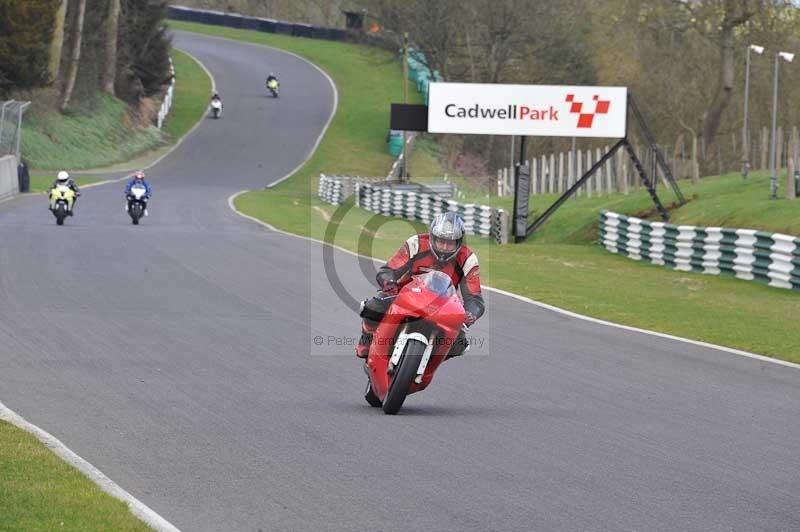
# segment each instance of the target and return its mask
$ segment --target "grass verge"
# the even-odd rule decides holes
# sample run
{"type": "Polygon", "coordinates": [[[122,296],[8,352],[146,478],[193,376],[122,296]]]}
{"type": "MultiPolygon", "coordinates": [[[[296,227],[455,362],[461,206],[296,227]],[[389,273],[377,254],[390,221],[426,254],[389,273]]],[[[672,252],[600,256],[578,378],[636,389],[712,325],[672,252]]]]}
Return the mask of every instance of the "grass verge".
{"type": "Polygon", "coordinates": [[[162,128],[167,135],[169,143],[173,144],[179,140],[191,130],[197,122],[205,116],[211,94],[211,80],[202,67],[189,55],[173,48],[171,53],[176,73],[176,82],[172,108],[162,128]]]}
{"type": "Polygon", "coordinates": [[[144,166],[148,155],[155,151],[156,156],[179,140],[204,114],[211,85],[210,80],[201,67],[186,54],[173,49],[172,55],[178,77],[175,90],[173,107],[162,131],[154,126],[131,128],[126,103],[102,93],[88,101],[78,103],[64,114],[53,111],[51,107],[34,105],[25,119],[21,150],[30,168],[40,170],[78,170],[99,168],[127,162],[135,158],[144,166]]]}
{"type": "MultiPolygon", "coordinates": [[[[35,174],[30,176],[30,192],[43,192],[48,190],[51,186],[55,178],[55,173],[51,174],[35,174]]],[[[75,180],[79,187],[89,184],[101,181],[103,179],[99,177],[77,177],[75,180]]]]}
{"type": "Polygon", "coordinates": [[[126,123],[128,119],[128,109],[125,103],[101,92],[88,101],[78,103],[63,114],[48,109],[36,108],[25,120],[25,127],[22,140],[22,153],[31,168],[43,170],[55,170],[65,168],[73,170],[97,167],[125,160],[147,150],[156,148],[164,142],[164,134],[154,126],[131,129],[126,123]]]}
{"type": "Polygon", "coordinates": [[[33,436],[5,422],[0,420],[0,517],[0,531],[94,531],[108,530],[121,531],[146,531],[151,529],[129,512],[126,504],[108,495],[78,471],[61,460],[33,436]]]}
{"type": "MultiPolygon", "coordinates": [[[[653,204],[643,191],[631,194],[570,200],[534,238],[523,244],[499,247],[484,239],[470,238],[470,244],[480,255],[484,283],[593,317],[800,362],[800,331],[794,325],[799,303],[798,294],[728,277],[717,277],[673,271],[610,254],[596,244],[599,210],[604,208],[630,214],[648,214],[653,204]]],[[[386,53],[369,48],[195,24],[171,22],[171,27],[273,46],[297,53],[323,68],[336,82],[340,96],[339,109],[325,138],[311,160],[289,179],[274,188],[238,196],[236,208],[288,232],[323,239],[337,208],[315,198],[318,174],[383,175],[393,161],[385,152],[385,135],[390,101],[401,101],[402,70],[386,53]]],[[[698,186],[681,184],[692,202],[674,213],[674,221],[710,225],[732,225],[800,234],[800,202],[768,202],[765,176],[752,177],[747,183],[732,175],[703,180],[698,186]]],[[[374,215],[358,209],[352,209],[336,224],[335,245],[377,257],[388,257],[411,232],[408,221],[377,217],[384,224],[370,235],[368,244],[358,243],[366,224],[374,215]]],[[[542,212],[556,197],[532,197],[533,210],[542,212]]],[[[511,200],[496,198],[490,201],[503,206],[511,200]]],[[[670,193],[662,192],[665,203],[675,200],[670,193]]]]}

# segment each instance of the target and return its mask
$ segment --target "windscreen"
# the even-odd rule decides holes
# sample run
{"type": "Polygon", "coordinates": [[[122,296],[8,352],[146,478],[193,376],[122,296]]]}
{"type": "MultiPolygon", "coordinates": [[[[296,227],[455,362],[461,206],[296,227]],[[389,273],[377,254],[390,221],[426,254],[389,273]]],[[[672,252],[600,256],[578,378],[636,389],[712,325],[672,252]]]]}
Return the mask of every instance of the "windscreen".
{"type": "Polygon", "coordinates": [[[455,289],[452,284],[450,276],[440,271],[432,270],[416,277],[420,282],[430,290],[441,296],[449,297],[455,293],[455,289]]]}

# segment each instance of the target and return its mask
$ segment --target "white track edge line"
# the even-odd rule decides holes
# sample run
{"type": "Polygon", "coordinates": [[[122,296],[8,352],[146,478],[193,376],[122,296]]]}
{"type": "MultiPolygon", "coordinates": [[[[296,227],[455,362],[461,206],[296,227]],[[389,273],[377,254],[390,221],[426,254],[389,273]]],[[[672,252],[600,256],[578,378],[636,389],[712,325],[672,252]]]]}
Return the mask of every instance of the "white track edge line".
{"type": "MultiPolygon", "coordinates": [[[[548,304],[511,292],[486,285],[482,285],[482,289],[499,294],[563,315],[597,324],[672,340],[721,351],[765,362],[777,364],[796,369],[800,369],[800,364],[790,362],[728,347],[654,331],[616,323],[584,315],[548,304]]],[[[292,237],[312,241],[323,245],[330,246],[340,251],[354,256],[371,260],[379,263],[384,262],[378,259],[356,253],[342,247],[310,237],[295,234],[278,229],[271,225],[256,218],[243,213],[236,209],[234,201],[240,195],[250,191],[243,190],[231,195],[228,199],[229,207],[238,215],[261,225],[272,231],[292,237]]]]}
{"type": "Polygon", "coordinates": [[[126,504],[133,515],[158,532],[180,532],[180,530],[142,502],[118,485],[90,463],[71,450],[54,436],[26,420],[0,402],[0,419],[9,423],[33,435],[50,450],[67,463],[78,470],[103,491],[126,504]]]}

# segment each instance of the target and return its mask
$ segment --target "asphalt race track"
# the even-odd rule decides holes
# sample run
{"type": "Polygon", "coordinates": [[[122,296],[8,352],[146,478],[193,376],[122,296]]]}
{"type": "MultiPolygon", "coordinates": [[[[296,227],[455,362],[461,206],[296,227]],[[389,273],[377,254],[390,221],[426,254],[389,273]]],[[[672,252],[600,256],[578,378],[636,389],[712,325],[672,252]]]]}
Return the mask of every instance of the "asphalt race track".
{"type": "MultiPolygon", "coordinates": [[[[363,402],[364,376],[349,345],[334,346],[327,336],[357,336],[358,320],[334,292],[323,273],[319,244],[266,230],[230,211],[226,198],[239,190],[259,188],[289,173],[311,150],[334,105],[334,93],[323,74],[297,58],[269,49],[179,33],[175,44],[199,58],[214,74],[226,108],[221,121],[208,120],[170,156],[152,170],[154,195],[150,216],[135,228],[125,214],[121,183],[87,189],[65,227],[57,227],[43,196],[23,196],[0,207],[0,401],[47,431],[184,531],[612,531],[795,532],[800,530],[800,370],[679,342],[578,320],[499,295],[489,294],[487,316],[473,331],[487,342],[442,368],[430,390],[409,399],[400,416],[387,416],[363,402]],[[262,80],[270,69],[282,78],[280,100],[265,97],[262,80]]],[[[352,256],[335,252],[337,271],[355,298],[373,291],[352,256]]]]}

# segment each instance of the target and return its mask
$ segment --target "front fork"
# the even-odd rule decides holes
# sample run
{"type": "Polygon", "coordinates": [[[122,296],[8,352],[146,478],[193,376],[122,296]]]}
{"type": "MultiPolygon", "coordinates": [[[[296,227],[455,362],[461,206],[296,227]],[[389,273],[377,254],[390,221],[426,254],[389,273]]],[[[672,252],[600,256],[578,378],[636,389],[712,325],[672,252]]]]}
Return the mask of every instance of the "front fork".
{"type": "Polygon", "coordinates": [[[417,374],[415,378],[415,383],[420,384],[430,359],[434,346],[434,341],[430,339],[421,333],[417,332],[407,332],[404,328],[398,336],[386,371],[391,375],[399,364],[407,343],[411,339],[419,341],[427,345],[417,370],[417,374]]]}

